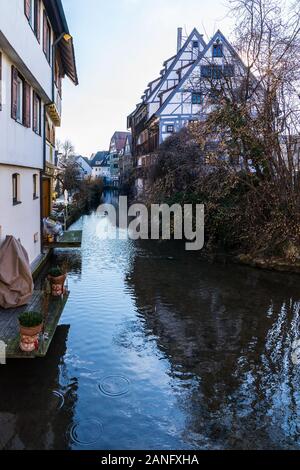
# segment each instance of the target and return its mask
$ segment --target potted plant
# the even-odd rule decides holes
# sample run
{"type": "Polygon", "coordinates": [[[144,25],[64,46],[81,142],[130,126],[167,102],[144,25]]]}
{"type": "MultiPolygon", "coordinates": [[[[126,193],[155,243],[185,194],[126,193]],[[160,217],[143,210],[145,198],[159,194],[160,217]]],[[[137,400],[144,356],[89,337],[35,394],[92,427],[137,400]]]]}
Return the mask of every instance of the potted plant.
{"type": "Polygon", "coordinates": [[[60,267],[57,266],[50,269],[48,275],[48,279],[50,283],[51,287],[51,292],[52,296],[57,297],[58,297],[64,294],[64,286],[66,278],[66,274],[64,274],[60,267]]]}
{"type": "Polygon", "coordinates": [[[25,352],[31,352],[37,349],[39,343],[38,339],[43,327],[43,315],[39,312],[26,312],[19,315],[20,335],[20,349],[25,352]]]}

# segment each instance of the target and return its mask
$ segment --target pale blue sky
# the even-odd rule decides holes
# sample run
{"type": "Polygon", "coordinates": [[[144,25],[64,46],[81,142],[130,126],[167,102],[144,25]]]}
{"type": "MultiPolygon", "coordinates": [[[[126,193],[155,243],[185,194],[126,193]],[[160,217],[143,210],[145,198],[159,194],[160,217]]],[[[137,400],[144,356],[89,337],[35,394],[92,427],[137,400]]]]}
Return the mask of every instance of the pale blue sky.
{"type": "Polygon", "coordinates": [[[74,37],[75,48],[80,85],[75,88],[67,78],[64,83],[63,106],[63,122],[57,137],[62,140],[66,138],[72,140],[78,153],[88,156],[99,150],[108,148],[110,138],[115,130],[126,130],[126,117],[135,107],[149,82],[159,76],[163,61],[176,53],[177,29],[180,25],[188,34],[195,26],[203,34],[206,40],[219,28],[226,35],[230,34],[232,26],[231,21],[227,14],[227,0],[84,0],[63,0],[65,10],[71,33],[74,37]]]}

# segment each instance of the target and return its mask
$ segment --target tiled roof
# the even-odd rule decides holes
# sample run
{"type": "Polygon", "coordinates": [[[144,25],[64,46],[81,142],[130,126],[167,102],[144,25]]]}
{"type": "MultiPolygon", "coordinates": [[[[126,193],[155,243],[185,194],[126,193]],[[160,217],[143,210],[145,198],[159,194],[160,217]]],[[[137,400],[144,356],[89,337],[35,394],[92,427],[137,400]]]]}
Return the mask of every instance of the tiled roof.
{"type": "Polygon", "coordinates": [[[119,131],[115,132],[112,138],[112,140],[115,140],[116,144],[116,149],[118,152],[123,149],[126,141],[127,136],[132,135],[128,132],[117,132],[119,131]]]}
{"type": "Polygon", "coordinates": [[[98,151],[95,156],[90,160],[90,164],[92,167],[101,166],[101,163],[105,160],[108,155],[109,152],[107,151],[98,151]]]}

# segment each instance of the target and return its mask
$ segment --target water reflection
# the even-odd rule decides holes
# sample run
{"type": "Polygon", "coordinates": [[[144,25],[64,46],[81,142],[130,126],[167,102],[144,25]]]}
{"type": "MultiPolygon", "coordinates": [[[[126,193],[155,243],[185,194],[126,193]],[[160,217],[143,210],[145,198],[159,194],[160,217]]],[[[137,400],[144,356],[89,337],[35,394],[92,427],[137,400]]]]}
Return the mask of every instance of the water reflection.
{"type": "Polygon", "coordinates": [[[297,278],[252,270],[243,267],[209,264],[197,257],[183,253],[178,244],[174,260],[170,263],[169,246],[164,254],[162,246],[146,244],[141,255],[135,258],[132,270],[127,276],[126,281],[133,289],[140,315],[144,316],[147,335],[155,336],[158,347],[170,362],[170,374],[179,393],[181,385],[190,389],[189,400],[178,398],[187,415],[186,438],[201,446],[221,448],[258,448],[299,447],[299,441],[299,367],[293,364],[291,358],[293,341],[299,337],[299,298],[297,278]]]}
{"type": "Polygon", "coordinates": [[[82,251],[57,251],[53,262],[61,264],[68,258],[70,296],[61,320],[60,325],[46,359],[26,362],[12,362],[0,369],[0,447],[7,449],[154,449],[299,448],[300,366],[292,362],[292,343],[299,338],[299,278],[219,263],[210,263],[202,259],[200,254],[186,253],[180,243],[138,242],[115,240],[100,240],[97,236],[98,213],[93,213],[82,218],[73,228],[84,230],[82,251]]]}
{"type": "Polygon", "coordinates": [[[10,361],[7,366],[1,368],[0,401],[0,447],[5,450],[20,449],[68,449],[68,442],[64,435],[66,426],[72,421],[77,398],[77,379],[69,379],[63,359],[66,349],[69,326],[59,326],[47,357],[41,360],[10,361]]]}

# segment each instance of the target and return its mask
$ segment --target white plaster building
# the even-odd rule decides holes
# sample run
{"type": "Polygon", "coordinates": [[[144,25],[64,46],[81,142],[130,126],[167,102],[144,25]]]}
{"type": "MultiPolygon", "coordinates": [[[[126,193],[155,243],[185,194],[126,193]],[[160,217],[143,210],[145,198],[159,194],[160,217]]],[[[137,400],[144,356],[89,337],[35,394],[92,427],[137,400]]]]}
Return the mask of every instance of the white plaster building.
{"type": "Polygon", "coordinates": [[[91,164],[92,168],[92,179],[103,179],[105,183],[110,177],[110,171],[109,152],[107,151],[101,151],[96,153],[93,157],[90,164],[91,164]]]}
{"type": "Polygon", "coordinates": [[[80,179],[83,180],[88,179],[92,177],[92,168],[90,163],[88,159],[80,155],[74,157],[74,162],[79,171],[80,179]]]}
{"type": "Polygon", "coordinates": [[[55,127],[60,125],[61,111],[61,81],[66,74],[74,83],[78,84],[72,37],[69,33],[62,5],[61,0],[0,0],[0,244],[8,234],[20,240],[27,251],[31,262],[38,258],[42,249],[41,216],[49,214],[51,210],[52,182],[51,172],[54,167],[55,143],[55,127]]]}

